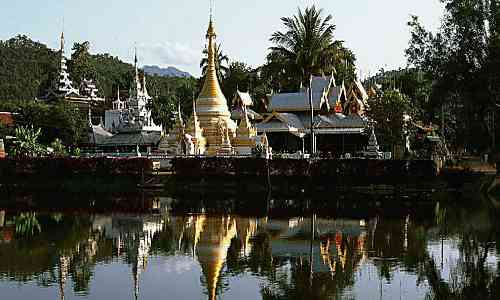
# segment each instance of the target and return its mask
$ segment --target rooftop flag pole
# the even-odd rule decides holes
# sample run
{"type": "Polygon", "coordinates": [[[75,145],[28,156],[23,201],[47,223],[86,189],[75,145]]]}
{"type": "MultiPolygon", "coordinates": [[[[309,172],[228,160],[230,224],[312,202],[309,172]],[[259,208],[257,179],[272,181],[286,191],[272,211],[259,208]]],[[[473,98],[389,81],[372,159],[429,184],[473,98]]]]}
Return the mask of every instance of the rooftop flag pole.
{"type": "Polygon", "coordinates": [[[312,75],[311,73],[309,80],[309,98],[310,114],[311,112],[310,119],[310,126],[311,144],[311,148],[310,150],[311,158],[314,153],[314,134],[313,125],[314,119],[313,101],[312,86],[312,75]]]}

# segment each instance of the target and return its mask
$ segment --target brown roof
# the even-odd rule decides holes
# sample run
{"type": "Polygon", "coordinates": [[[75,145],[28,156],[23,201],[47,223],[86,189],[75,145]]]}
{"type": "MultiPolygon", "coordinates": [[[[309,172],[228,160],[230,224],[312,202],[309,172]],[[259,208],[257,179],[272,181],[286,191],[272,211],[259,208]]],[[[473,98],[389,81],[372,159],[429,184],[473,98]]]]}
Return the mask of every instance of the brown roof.
{"type": "Polygon", "coordinates": [[[13,114],[10,112],[0,112],[0,124],[4,125],[5,126],[10,126],[14,125],[14,121],[13,114]]]}

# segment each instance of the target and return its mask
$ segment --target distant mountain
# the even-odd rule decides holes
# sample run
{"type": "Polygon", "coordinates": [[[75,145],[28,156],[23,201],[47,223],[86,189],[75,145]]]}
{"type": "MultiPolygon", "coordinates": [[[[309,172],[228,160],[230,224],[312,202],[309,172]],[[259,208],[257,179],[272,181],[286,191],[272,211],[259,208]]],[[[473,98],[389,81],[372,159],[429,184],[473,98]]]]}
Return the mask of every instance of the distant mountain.
{"type": "Polygon", "coordinates": [[[144,66],[143,68],[144,72],[148,74],[149,75],[155,75],[167,77],[175,77],[188,78],[193,77],[190,73],[182,71],[174,67],[170,66],[166,68],[162,68],[157,66],[144,66]]]}

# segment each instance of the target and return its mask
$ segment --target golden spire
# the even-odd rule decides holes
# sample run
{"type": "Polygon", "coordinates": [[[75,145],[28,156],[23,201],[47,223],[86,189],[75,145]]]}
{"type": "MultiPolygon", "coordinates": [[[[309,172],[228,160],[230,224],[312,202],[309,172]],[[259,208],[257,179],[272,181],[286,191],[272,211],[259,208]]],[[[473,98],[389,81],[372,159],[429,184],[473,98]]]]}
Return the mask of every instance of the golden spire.
{"type": "Polygon", "coordinates": [[[192,102],[193,106],[193,133],[194,137],[197,137],[198,129],[199,125],[197,116],[196,111],[196,103],[194,98],[192,102]]]}
{"type": "Polygon", "coordinates": [[[207,32],[206,38],[208,39],[208,61],[207,70],[205,76],[205,80],[203,88],[199,96],[199,99],[205,99],[203,98],[213,99],[212,101],[220,102],[227,105],[227,101],[221,89],[218,81],[215,60],[215,41],[216,35],[212,19],[210,19],[209,26],[207,32]]]}

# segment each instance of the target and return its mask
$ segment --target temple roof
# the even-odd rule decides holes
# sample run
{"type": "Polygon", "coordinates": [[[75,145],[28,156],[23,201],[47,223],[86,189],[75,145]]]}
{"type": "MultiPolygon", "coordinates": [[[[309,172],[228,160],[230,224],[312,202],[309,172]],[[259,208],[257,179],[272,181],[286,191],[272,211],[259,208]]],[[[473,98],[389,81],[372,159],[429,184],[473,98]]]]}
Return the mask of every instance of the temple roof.
{"type": "Polygon", "coordinates": [[[332,86],[330,90],[328,99],[329,105],[332,108],[334,108],[339,100],[341,100],[342,96],[346,97],[345,96],[346,92],[344,84],[342,82],[342,85],[336,86],[332,86]]]}
{"type": "Polygon", "coordinates": [[[104,129],[101,124],[97,125],[92,125],[92,126],[89,131],[88,136],[90,145],[91,144],[100,144],[105,143],[106,140],[112,137],[112,134],[104,129]]]}
{"type": "MultiPolygon", "coordinates": [[[[263,119],[262,115],[247,107],[248,108],[246,108],[249,119],[254,120],[261,120],[263,119]]],[[[234,108],[231,112],[231,119],[236,120],[240,120],[243,114],[243,110],[240,108],[234,108]]]]}
{"type": "MultiPolygon", "coordinates": [[[[361,117],[357,115],[351,115],[347,116],[343,114],[339,113],[327,116],[319,115],[314,117],[313,121],[313,125],[317,133],[326,134],[358,134],[363,133],[368,125],[368,121],[365,117],[361,117]]],[[[310,129],[310,115],[306,113],[281,113],[275,112],[261,123],[255,125],[259,132],[289,132],[297,135],[298,132],[308,134],[310,129]]]]}
{"type": "MultiPolygon", "coordinates": [[[[287,112],[288,111],[310,111],[309,94],[308,90],[303,90],[295,93],[284,93],[272,95],[270,96],[269,111],[287,112]]],[[[330,98],[339,94],[341,90],[336,92],[331,90],[335,85],[333,76],[321,77],[316,76],[312,78],[312,105],[314,110],[320,110],[322,105],[325,100],[324,97],[329,90],[331,95],[330,98]],[[335,94],[331,94],[332,91],[335,94]]],[[[332,100],[328,99],[328,102],[333,101],[334,97],[332,100]]]]}
{"type": "MultiPolygon", "coordinates": [[[[271,100],[269,106],[269,111],[277,111],[281,112],[290,111],[306,111],[310,110],[309,98],[307,92],[301,92],[297,93],[284,93],[280,94],[272,95],[271,100]]],[[[323,93],[313,92],[313,100],[312,102],[314,110],[319,110],[321,106],[323,93]]]]}
{"type": "Polygon", "coordinates": [[[238,90],[235,95],[233,99],[233,106],[237,103],[235,102],[240,102],[244,105],[247,106],[251,106],[253,105],[253,101],[249,93],[247,92],[241,92],[238,90]]]}
{"type": "Polygon", "coordinates": [[[131,146],[135,145],[144,146],[155,145],[159,143],[161,137],[159,132],[145,133],[147,132],[121,132],[101,141],[98,145],[103,146],[131,146]]]}

